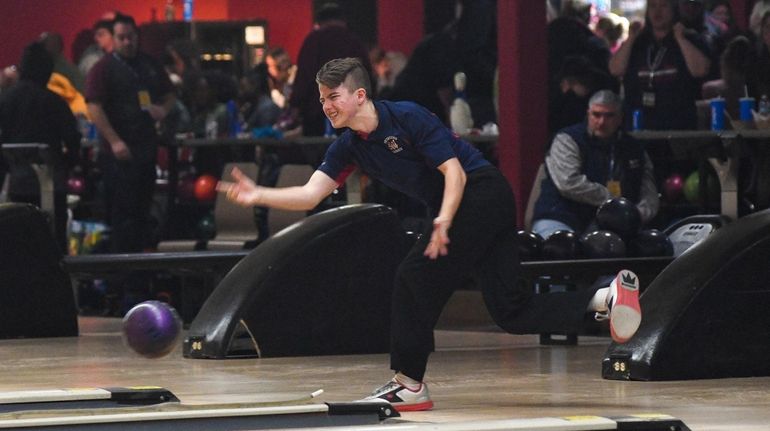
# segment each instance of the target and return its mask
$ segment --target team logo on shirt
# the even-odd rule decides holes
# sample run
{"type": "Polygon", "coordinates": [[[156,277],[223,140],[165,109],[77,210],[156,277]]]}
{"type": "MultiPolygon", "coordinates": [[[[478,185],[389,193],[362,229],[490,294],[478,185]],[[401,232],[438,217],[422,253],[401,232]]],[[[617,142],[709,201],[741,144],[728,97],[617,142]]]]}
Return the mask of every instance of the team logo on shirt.
{"type": "Polygon", "coordinates": [[[393,136],[389,136],[385,138],[384,142],[388,149],[389,150],[394,154],[399,152],[403,150],[403,147],[400,146],[397,141],[397,137],[393,136]]]}

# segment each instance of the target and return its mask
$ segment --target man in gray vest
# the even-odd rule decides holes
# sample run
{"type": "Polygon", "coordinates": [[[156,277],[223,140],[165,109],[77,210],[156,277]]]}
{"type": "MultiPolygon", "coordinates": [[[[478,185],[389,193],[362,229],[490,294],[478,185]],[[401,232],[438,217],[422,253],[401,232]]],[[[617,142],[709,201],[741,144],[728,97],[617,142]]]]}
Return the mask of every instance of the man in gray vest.
{"type": "Polygon", "coordinates": [[[653,218],[658,211],[659,203],[652,162],[644,150],[642,144],[621,130],[623,109],[621,98],[611,91],[601,90],[594,94],[589,101],[586,121],[560,130],[555,137],[545,157],[546,176],[541,185],[541,192],[534,209],[532,230],[546,238],[559,229],[580,233],[589,230],[598,207],[608,199],[622,196],[637,204],[643,224],[653,218]]]}

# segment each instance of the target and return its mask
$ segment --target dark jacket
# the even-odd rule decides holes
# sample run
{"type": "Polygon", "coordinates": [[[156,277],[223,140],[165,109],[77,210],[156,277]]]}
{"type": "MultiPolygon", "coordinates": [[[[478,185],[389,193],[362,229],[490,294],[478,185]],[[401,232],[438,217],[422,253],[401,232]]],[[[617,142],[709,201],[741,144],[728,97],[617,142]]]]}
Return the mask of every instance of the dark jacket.
{"type": "MultiPolygon", "coordinates": [[[[618,139],[613,141],[602,141],[593,139],[588,135],[586,123],[581,123],[561,130],[560,133],[566,133],[578,144],[581,157],[581,171],[589,181],[605,185],[609,179],[620,180],[622,196],[638,204],[640,198],[640,193],[644,171],[645,154],[642,144],[628,135],[621,132],[618,139]],[[612,159],[614,168],[612,173],[609,171],[612,159]]],[[[550,173],[546,170],[547,174],[541,185],[541,193],[535,206],[534,219],[551,219],[558,220],[572,227],[577,231],[583,231],[594,218],[597,207],[579,202],[563,197],[551,179],[550,173]]]]}

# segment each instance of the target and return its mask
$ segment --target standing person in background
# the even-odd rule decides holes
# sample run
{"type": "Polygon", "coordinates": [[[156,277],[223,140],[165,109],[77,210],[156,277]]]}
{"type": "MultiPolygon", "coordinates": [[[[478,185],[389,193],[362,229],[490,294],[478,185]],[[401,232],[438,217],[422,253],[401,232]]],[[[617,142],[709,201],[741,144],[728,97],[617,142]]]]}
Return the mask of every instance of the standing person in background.
{"type": "Polygon", "coordinates": [[[369,50],[369,56],[376,79],[377,84],[376,93],[378,98],[389,99],[389,96],[396,79],[405,66],[407,61],[406,56],[402,53],[393,51],[387,52],[379,47],[375,47],[369,50]]]}
{"type": "Polygon", "coordinates": [[[372,69],[369,62],[367,50],[354,33],[348,28],[343,11],[339,4],[331,2],[320,7],[317,11],[315,18],[316,28],[304,40],[297,59],[297,72],[289,103],[290,108],[294,117],[302,128],[300,133],[306,136],[323,136],[326,131],[326,121],[322,110],[318,103],[318,88],[315,82],[315,75],[319,68],[328,61],[335,58],[348,57],[359,58],[371,77],[372,69]]]}
{"type": "Polygon", "coordinates": [[[88,76],[86,97],[90,116],[98,130],[103,150],[99,154],[104,175],[109,223],[111,227],[112,252],[139,252],[149,245],[148,240],[152,239],[151,230],[150,208],[155,182],[155,165],[158,142],[155,123],[164,119],[175,102],[174,89],[162,67],[154,59],[139,51],[137,28],[132,17],[118,14],[113,23],[114,51],[111,55],[105,55],[91,70],[88,76]]]}
{"type": "MultiPolygon", "coordinates": [[[[759,103],[763,96],[770,97],[770,9],[761,17],[759,31],[760,31],[756,46],[756,58],[751,70],[747,75],[749,84],[749,94],[755,97],[759,103]]],[[[767,115],[767,113],[762,114],[767,115]]]]}
{"type": "Polygon", "coordinates": [[[68,79],[78,92],[83,93],[85,88],[85,80],[84,76],[77,67],[64,56],[63,51],[63,40],[61,35],[57,33],[47,32],[41,34],[39,39],[54,60],[54,67],[53,72],[59,73],[68,79]]]}
{"type": "MultiPolygon", "coordinates": [[[[117,14],[113,26],[114,51],[95,64],[88,75],[86,97],[90,116],[99,133],[101,148],[98,161],[103,173],[106,216],[110,229],[110,251],[115,252],[140,252],[155,244],[154,221],[150,212],[155,187],[157,150],[160,138],[156,130],[156,123],[165,119],[175,103],[175,92],[167,74],[159,63],[139,50],[136,24],[133,17],[117,14]]],[[[148,298],[148,280],[141,273],[126,273],[108,282],[108,312],[119,316],[138,303],[148,298]]]]}
{"type": "Polygon", "coordinates": [[[93,26],[93,37],[94,43],[87,48],[78,63],[78,67],[82,74],[86,77],[90,69],[106,54],[113,52],[112,20],[114,19],[114,13],[104,14],[110,18],[104,17],[96,22],[93,26]]]}
{"type": "MultiPolygon", "coordinates": [[[[53,60],[41,43],[33,43],[25,48],[20,64],[20,76],[18,81],[0,95],[0,143],[43,143],[49,146],[50,163],[53,170],[54,190],[55,236],[62,252],[66,253],[66,225],[67,221],[66,184],[68,171],[78,159],[81,138],[75,118],[65,101],[46,87],[53,69],[53,60]]],[[[10,179],[9,196],[11,201],[32,203],[41,206],[41,193],[39,181],[32,167],[28,164],[10,165],[10,179]]],[[[0,167],[0,179],[5,177],[5,170],[0,167]]]]}
{"type": "Polygon", "coordinates": [[[633,111],[642,109],[644,128],[653,130],[694,129],[697,124],[695,100],[700,96],[702,80],[709,72],[711,64],[705,40],[700,34],[688,29],[678,20],[676,0],[648,0],[645,25],[635,22],[630,25],[628,38],[610,60],[609,69],[613,76],[622,78],[625,93],[626,125],[630,126],[633,111]]]}
{"type": "Polygon", "coordinates": [[[757,0],[754,4],[750,15],[749,22],[749,28],[756,37],[760,37],[761,33],[761,25],[762,19],[766,12],[770,12],[770,0],[757,0]]]}

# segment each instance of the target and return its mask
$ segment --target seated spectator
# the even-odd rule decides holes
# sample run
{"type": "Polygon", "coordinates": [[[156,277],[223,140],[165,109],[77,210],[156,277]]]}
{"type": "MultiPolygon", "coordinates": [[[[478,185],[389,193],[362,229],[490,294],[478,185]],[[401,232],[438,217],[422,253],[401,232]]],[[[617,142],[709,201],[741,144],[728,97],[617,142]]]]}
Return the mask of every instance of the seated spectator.
{"type": "Polygon", "coordinates": [[[586,121],[561,130],[556,136],[545,158],[546,176],[541,185],[541,192],[534,208],[532,230],[546,238],[559,229],[581,233],[592,230],[593,219],[598,207],[608,199],[621,196],[635,202],[645,224],[655,216],[659,205],[658,194],[655,184],[653,166],[641,143],[622,131],[622,102],[616,94],[607,90],[602,90],[591,96],[586,121]]]}
{"type": "Polygon", "coordinates": [[[261,63],[256,66],[252,72],[241,78],[239,87],[238,98],[239,112],[243,131],[250,131],[256,128],[272,127],[278,120],[281,113],[280,107],[276,105],[271,97],[270,86],[268,80],[268,67],[265,63],[261,63]]]}
{"type": "Polygon", "coordinates": [[[190,108],[193,121],[193,134],[199,138],[214,138],[227,136],[229,131],[229,120],[226,103],[235,97],[235,85],[230,77],[220,72],[208,71],[200,74],[197,79],[191,80],[194,87],[191,93],[192,106],[190,108]]]}
{"type": "Polygon", "coordinates": [[[283,109],[287,108],[287,102],[291,96],[291,92],[297,70],[297,66],[292,64],[289,54],[281,47],[275,47],[267,51],[265,62],[269,76],[270,94],[273,101],[279,108],[283,109]]]}
{"type": "MultiPolygon", "coordinates": [[[[192,120],[192,131],[195,137],[213,139],[226,137],[230,134],[232,117],[228,109],[228,103],[234,100],[237,94],[237,85],[232,77],[218,71],[207,71],[202,73],[190,82],[195,84],[191,92],[192,104],[190,108],[192,120]]],[[[231,148],[202,147],[196,149],[194,157],[194,164],[198,173],[207,173],[218,176],[221,172],[226,158],[232,159],[228,153],[234,150],[231,148]]]]}

